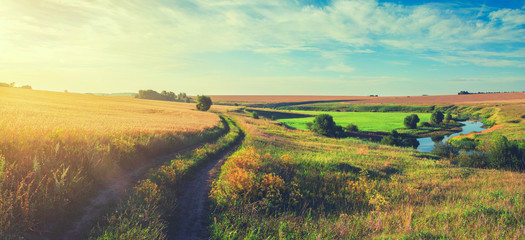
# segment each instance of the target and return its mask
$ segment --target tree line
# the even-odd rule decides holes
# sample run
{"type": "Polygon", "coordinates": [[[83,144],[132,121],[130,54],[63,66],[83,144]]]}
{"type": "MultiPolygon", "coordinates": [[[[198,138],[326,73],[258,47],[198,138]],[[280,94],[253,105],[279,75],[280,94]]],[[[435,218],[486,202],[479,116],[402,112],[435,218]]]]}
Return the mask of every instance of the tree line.
{"type": "Polygon", "coordinates": [[[169,101],[173,101],[184,102],[188,103],[192,101],[190,99],[185,92],[181,92],[178,94],[173,93],[175,92],[169,91],[163,91],[159,93],[159,92],[150,89],[148,90],[139,90],[137,95],[136,93],[135,98],[144,99],[156,100],[169,101]]]}
{"type": "MultiPolygon", "coordinates": [[[[0,87],[15,87],[15,82],[8,83],[0,82],[0,87]]],[[[33,88],[29,85],[22,85],[24,86],[20,86],[19,88],[27,89],[31,89],[33,88]]]]}

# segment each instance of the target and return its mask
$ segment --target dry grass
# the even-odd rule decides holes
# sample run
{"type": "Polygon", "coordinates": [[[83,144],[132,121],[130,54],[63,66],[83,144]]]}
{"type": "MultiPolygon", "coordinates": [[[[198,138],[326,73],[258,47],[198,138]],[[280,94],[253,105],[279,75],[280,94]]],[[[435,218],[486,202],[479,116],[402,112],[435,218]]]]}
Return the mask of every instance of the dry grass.
{"type": "Polygon", "coordinates": [[[67,221],[98,186],[155,156],[180,149],[203,140],[208,135],[200,133],[219,126],[220,120],[216,114],[196,111],[194,104],[144,100],[128,98],[94,96],[81,94],[61,93],[0,87],[0,237],[17,238],[22,233],[51,230],[43,226],[53,222],[67,221]]]}

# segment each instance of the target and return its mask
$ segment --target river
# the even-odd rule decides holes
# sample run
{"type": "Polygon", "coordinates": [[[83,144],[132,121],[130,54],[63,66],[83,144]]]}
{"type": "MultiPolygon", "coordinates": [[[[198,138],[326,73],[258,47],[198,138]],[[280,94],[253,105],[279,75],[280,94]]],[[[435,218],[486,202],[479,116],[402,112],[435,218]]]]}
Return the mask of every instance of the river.
{"type": "Polygon", "coordinates": [[[458,135],[470,133],[474,131],[475,132],[479,132],[485,130],[483,127],[482,129],[483,123],[475,121],[467,121],[463,122],[460,122],[465,125],[462,127],[462,131],[457,133],[452,134],[443,136],[419,138],[417,138],[419,145],[416,149],[423,152],[430,152],[433,150],[434,146],[435,143],[441,141],[445,142],[446,140],[458,135]]]}

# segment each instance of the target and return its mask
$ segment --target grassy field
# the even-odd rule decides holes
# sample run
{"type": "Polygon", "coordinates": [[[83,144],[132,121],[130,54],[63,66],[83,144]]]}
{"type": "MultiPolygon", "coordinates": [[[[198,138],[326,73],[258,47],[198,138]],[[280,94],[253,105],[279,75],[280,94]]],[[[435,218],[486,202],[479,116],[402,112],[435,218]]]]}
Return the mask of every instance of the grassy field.
{"type": "Polygon", "coordinates": [[[108,180],[116,177],[155,156],[175,151],[214,137],[206,133],[219,127],[220,120],[217,114],[195,111],[193,104],[140,100],[136,99],[50,92],[0,87],[0,236],[14,239],[24,233],[32,233],[51,230],[44,227],[57,222],[67,223],[67,219],[76,214],[75,207],[81,206],[90,194],[108,180]]]}
{"type": "MultiPolygon", "coordinates": [[[[291,111],[303,114],[319,115],[325,113],[332,115],[336,124],[345,127],[350,123],[355,124],[359,127],[359,130],[368,131],[390,131],[397,128],[403,128],[405,127],[403,123],[405,117],[411,113],[389,112],[385,113],[381,112],[336,112],[314,111],[291,111]]],[[[313,121],[315,117],[307,117],[305,118],[288,118],[278,119],[278,121],[282,122],[289,126],[297,129],[308,130],[306,124],[313,121]]],[[[430,113],[418,113],[421,122],[430,121],[430,113]]]]}
{"type": "Polygon", "coordinates": [[[214,181],[211,195],[215,209],[210,217],[212,224],[210,232],[212,239],[504,239],[525,239],[525,173],[467,168],[460,167],[445,159],[436,158],[410,149],[385,146],[354,139],[336,139],[317,136],[310,132],[289,130],[267,119],[254,119],[236,114],[235,117],[247,134],[243,149],[229,159],[223,166],[219,178],[214,181]]]}

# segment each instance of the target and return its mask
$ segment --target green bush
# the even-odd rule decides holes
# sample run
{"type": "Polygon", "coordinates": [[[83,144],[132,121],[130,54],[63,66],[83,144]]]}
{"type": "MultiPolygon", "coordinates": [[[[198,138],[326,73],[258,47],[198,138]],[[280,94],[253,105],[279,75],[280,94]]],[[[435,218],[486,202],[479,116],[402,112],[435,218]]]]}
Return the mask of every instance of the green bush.
{"type": "Polygon", "coordinates": [[[464,138],[456,140],[454,139],[450,139],[450,144],[452,144],[455,148],[467,150],[475,150],[476,146],[477,148],[478,143],[476,140],[469,138],[464,138]]]}
{"type": "Polygon", "coordinates": [[[388,135],[383,137],[380,143],[385,145],[398,146],[400,145],[399,141],[400,140],[390,135],[388,135]]]}
{"type": "Polygon", "coordinates": [[[490,168],[502,168],[512,170],[525,170],[525,149],[516,141],[509,141],[505,136],[500,136],[495,139],[490,148],[489,153],[488,160],[490,168]]]}
{"type": "Polygon", "coordinates": [[[443,157],[452,157],[456,155],[458,155],[459,151],[451,145],[447,143],[441,142],[436,142],[434,148],[432,151],[433,154],[443,157]]]}
{"type": "Polygon", "coordinates": [[[198,110],[203,111],[208,111],[213,103],[212,102],[211,98],[207,96],[203,95],[201,96],[197,96],[197,104],[196,106],[198,110]]]}
{"type": "Polygon", "coordinates": [[[464,166],[468,167],[483,168],[487,168],[488,166],[488,154],[481,152],[475,151],[473,151],[469,153],[465,152],[461,152],[455,159],[457,162],[464,166]]]}
{"type": "Polygon", "coordinates": [[[358,131],[358,126],[354,124],[348,124],[345,129],[346,132],[358,132],[359,130],[358,131]]]}
{"type": "Polygon", "coordinates": [[[252,111],[251,113],[251,117],[255,119],[259,119],[259,116],[257,112],[256,111],[252,111]]]}
{"type": "Polygon", "coordinates": [[[411,147],[415,149],[420,145],[419,141],[416,138],[410,137],[408,138],[403,139],[403,146],[407,147],[411,147]]]}
{"type": "Polygon", "coordinates": [[[431,127],[431,124],[427,122],[421,122],[419,125],[420,128],[427,127],[431,127]]]}
{"type": "Polygon", "coordinates": [[[452,117],[451,113],[447,113],[446,117],[445,118],[445,119],[447,123],[451,121],[452,119],[452,117]]]}
{"type": "Polygon", "coordinates": [[[413,129],[417,128],[417,124],[420,120],[417,114],[412,114],[405,117],[404,121],[404,125],[408,128],[413,129]]]}
{"type": "Polygon", "coordinates": [[[330,137],[335,137],[339,135],[342,130],[342,127],[336,125],[334,121],[332,116],[328,114],[321,114],[317,116],[316,117],[311,125],[309,125],[310,130],[319,134],[322,135],[330,137]]]}
{"type": "Polygon", "coordinates": [[[436,111],[434,111],[431,116],[431,120],[434,124],[438,124],[442,123],[442,122],[444,118],[444,116],[442,112],[438,110],[436,111]]]}

